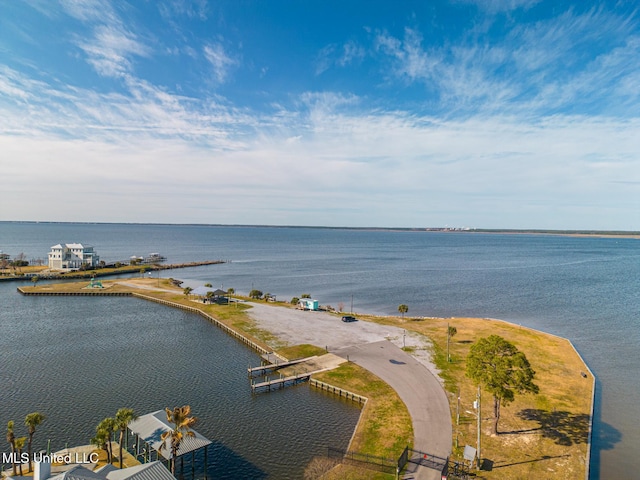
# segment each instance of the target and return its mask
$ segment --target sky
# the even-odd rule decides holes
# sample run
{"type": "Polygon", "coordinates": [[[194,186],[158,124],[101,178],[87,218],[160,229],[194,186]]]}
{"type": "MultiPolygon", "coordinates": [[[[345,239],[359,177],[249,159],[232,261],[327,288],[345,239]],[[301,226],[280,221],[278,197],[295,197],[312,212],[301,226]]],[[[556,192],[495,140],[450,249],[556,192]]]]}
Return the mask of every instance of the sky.
{"type": "Polygon", "coordinates": [[[367,227],[421,227],[640,230],[640,13],[637,1],[489,0],[193,0],[29,0],[0,0],[0,220],[289,225],[367,227]]]}

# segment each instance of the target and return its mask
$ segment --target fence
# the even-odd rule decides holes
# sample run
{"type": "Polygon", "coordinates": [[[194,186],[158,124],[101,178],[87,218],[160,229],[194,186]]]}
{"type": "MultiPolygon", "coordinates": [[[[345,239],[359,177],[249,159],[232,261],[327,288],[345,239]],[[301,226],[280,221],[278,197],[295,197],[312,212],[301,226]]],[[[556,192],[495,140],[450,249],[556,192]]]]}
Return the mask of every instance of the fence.
{"type": "Polygon", "coordinates": [[[396,459],[389,459],[382,457],[355,452],[338,449],[332,447],[328,447],[328,457],[340,459],[343,463],[361,466],[370,470],[374,470],[389,474],[396,475],[397,463],[396,459]]]}

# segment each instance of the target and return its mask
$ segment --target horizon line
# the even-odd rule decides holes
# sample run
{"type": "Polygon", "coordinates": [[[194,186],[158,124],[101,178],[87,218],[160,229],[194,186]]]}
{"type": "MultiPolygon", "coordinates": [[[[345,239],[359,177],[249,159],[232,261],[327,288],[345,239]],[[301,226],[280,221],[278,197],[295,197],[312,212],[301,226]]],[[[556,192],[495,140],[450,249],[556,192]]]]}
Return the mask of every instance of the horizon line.
{"type": "Polygon", "coordinates": [[[465,233],[530,233],[569,234],[610,235],[640,235],[640,231],[626,230],[569,229],[523,228],[487,228],[465,227],[391,227],[369,226],[364,227],[348,226],[301,225],[249,224],[189,223],[151,222],[111,222],[89,221],[48,221],[26,220],[0,220],[0,223],[45,224],[67,224],[90,225],[137,225],[160,226],[193,226],[216,227],[257,228],[298,228],[321,229],[350,230],[412,231],[417,232],[442,232],[465,233]]]}

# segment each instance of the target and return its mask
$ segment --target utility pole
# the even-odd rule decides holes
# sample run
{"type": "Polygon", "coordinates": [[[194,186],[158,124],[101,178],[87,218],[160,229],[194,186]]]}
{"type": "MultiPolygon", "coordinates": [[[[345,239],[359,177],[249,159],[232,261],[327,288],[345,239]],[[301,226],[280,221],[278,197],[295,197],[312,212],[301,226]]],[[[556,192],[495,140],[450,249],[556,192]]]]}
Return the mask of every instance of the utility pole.
{"type": "Polygon", "coordinates": [[[479,384],[477,395],[477,408],[478,406],[477,415],[477,463],[478,469],[480,469],[481,463],[481,459],[480,461],[481,455],[481,388],[479,384]]]}

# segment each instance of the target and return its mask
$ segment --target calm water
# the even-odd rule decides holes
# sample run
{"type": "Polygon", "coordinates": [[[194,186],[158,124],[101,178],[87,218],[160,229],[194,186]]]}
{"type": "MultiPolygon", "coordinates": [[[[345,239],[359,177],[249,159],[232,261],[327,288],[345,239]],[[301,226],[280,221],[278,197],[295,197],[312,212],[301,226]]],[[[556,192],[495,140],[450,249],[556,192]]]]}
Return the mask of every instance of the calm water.
{"type": "MultiPolygon", "coordinates": [[[[519,323],[570,338],[598,377],[598,398],[592,456],[592,478],[634,478],[640,466],[636,453],[640,438],[640,359],[635,350],[640,341],[638,290],[640,286],[640,240],[511,235],[455,234],[321,229],[143,225],[0,224],[0,248],[13,256],[23,251],[27,258],[45,258],[51,244],[80,242],[94,245],[103,260],[112,261],[160,251],[172,262],[211,259],[233,260],[227,264],[170,272],[174,276],[197,285],[207,282],[246,293],[254,287],[287,299],[308,292],[325,304],[349,306],[352,300],[356,311],[396,314],[398,303],[408,304],[410,315],[495,317],[519,323]]],[[[101,372],[116,383],[131,380],[131,374],[120,375],[112,363],[122,355],[123,343],[134,340],[106,335],[97,346],[83,344],[70,326],[61,332],[51,331],[50,335],[65,342],[51,362],[66,365],[58,353],[62,351],[99,359],[87,375],[98,378],[101,372]],[[96,356],[99,351],[111,357],[96,356]]],[[[15,323],[14,314],[28,319],[46,315],[47,309],[68,309],[61,318],[82,323],[83,310],[95,311],[89,301],[64,299],[57,308],[51,298],[29,299],[16,297],[14,283],[10,288],[2,287],[3,304],[8,301],[18,313],[2,308],[2,325],[15,323]]],[[[221,359],[213,359],[203,368],[199,362],[183,360],[173,381],[164,377],[173,362],[160,369],[157,379],[144,383],[145,389],[154,387],[167,394],[180,395],[181,390],[170,388],[175,380],[189,378],[195,386],[215,372],[215,382],[223,372],[221,359]]],[[[17,389],[39,388],[21,365],[15,337],[25,330],[14,330],[0,339],[2,365],[12,365],[2,382],[13,381],[17,389]]],[[[132,404],[120,389],[99,390],[78,379],[68,405],[79,405],[79,398],[98,396],[94,403],[101,407],[108,397],[112,403],[88,422],[90,427],[116,407],[132,404]]],[[[274,401],[274,413],[280,410],[278,397],[298,404],[297,395],[318,399],[303,388],[248,400],[252,405],[243,405],[244,412],[259,409],[265,403],[274,401]]],[[[178,324],[186,336],[200,320],[156,306],[149,322],[164,314],[167,323],[178,324]]],[[[135,396],[147,411],[180,402],[180,397],[161,397],[135,387],[135,396]]],[[[118,322],[123,314],[113,315],[122,299],[104,299],[101,321],[118,322]]],[[[165,333],[161,328],[146,350],[167,359],[168,349],[160,339],[165,333]]],[[[212,410],[201,430],[216,440],[220,438],[216,412],[212,410]],[[204,425],[211,424],[212,434],[206,431],[204,425]]],[[[125,310],[137,312],[126,323],[138,322],[151,307],[128,303],[125,310]]],[[[145,358],[132,347],[125,358],[145,373],[145,358]]],[[[253,459],[231,440],[223,440],[226,449],[244,459],[253,459]]],[[[247,421],[239,442],[264,429],[247,421]]],[[[75,428],[78,412],[73,410],[65,421],[75,428]]],[[[189,402],[195,407],[200,394],[189,394],[189,402]]],[[[237,358],[239,371],[252,362],[237,358]]],[[[260,460],[249,460],[250,464],[267,471],[260,460]]],[[[331,401],[320,401],[320,409],[333,408],[331,401]]],[[[4,408],[20,419],[22,410],[4,408]]],[[[42,382],[51,384],[51,375],[43,372],[42,382]]],[[[50,398],[56,399],[61,391],[53,387],[50,398]]],[[[245,384],[228,390],[247,390],[245,384]]],[[[242,349],[237,355],[254,355],[242,349]]],[[[295,446],[288,450],[294,456],[295,446]]]]}

